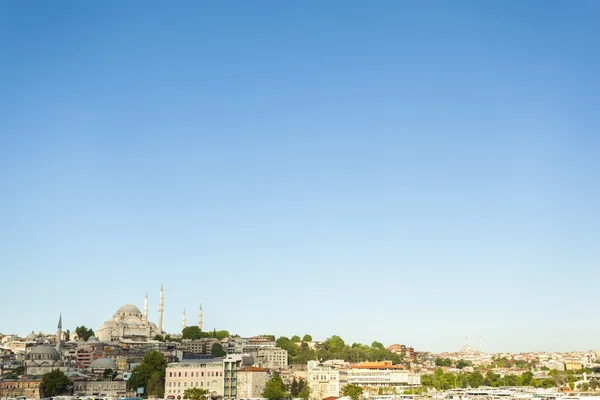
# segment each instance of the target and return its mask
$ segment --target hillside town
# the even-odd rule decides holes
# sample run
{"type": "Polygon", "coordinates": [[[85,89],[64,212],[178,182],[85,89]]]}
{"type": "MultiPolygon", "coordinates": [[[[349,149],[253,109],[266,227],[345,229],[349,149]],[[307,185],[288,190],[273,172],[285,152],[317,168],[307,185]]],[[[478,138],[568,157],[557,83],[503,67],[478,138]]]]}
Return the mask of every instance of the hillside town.
{"type": "Polygon", "coordinates": [[[197,324],[188,325],[186,312],[182,316],[182,332],[167,334],[162,329],[164,294],[161,286],[156,324],[148,320],[148,298],[146,294],[143,311],[131,304],[123,305],[96,330],[80,326],[72,330],[63,328],[63,316],[59,315],[56,332],[50,334],[33,331],[24,337],[4,332],[0,336],[0,399],[34,399],[67,396],[74,398],[142,398],[231,400],[301,398],[308,400],[364,399],[391,400],[410,398],[441,397],[461,399],[474,398],[556,398],[586,396],[591,399],[600,388],[600,352],[547,353],[543,352],[487,354],[479,337],[479,346],[470,346],[468,340],[458,351],[435,354],[403,344],[346,344],[340,336],[333,336],[321,341],[313,340],[311,335],[284,337],[262,334],[246,338],[221,330],[203,331],[203,306],[199,307],[197,324]]]}

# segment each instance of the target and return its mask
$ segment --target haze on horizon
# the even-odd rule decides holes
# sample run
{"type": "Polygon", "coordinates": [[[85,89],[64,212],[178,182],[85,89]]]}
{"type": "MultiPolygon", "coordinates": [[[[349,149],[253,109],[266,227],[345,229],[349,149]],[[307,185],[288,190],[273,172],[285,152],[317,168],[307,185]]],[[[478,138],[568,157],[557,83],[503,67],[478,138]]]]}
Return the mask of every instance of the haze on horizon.
{"type": "Polygon", "coordinates": [[[482,334],[485,351],[578,350],[599,349],[600,322],[594,316],[600,272],[600,180],[599,2],[592,2],[531,1],[479,2],[344,1],[171,3],[59,1],[33,4],[16,1],[0,2],[0,265],[3,300],[0,316],[0,333],[53,332],[60,312],[67,330],[83,325],[96,329],[122,305],[129,302],[142,308],[145,291],[150,295],[150,319],[155,321],[159,284],[165,287],[165,331],[178,332],[184,307],[191,325],[202,302],[206,329],[224,329],[246,336],[268,333],[290,336],[308,333],[321,340],[337,333],[347,342],[402,343],[424,351],[453,351],[482,334]]]}

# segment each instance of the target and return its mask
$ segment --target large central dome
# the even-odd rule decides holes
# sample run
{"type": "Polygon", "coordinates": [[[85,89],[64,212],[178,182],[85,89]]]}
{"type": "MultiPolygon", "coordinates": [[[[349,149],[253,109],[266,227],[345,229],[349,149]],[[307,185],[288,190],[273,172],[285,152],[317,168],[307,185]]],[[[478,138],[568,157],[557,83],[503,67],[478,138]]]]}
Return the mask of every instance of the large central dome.
{"type": "Polygon", "coordinates": [[[141,315],[140,311],[136,306],[131,304],[128,304],[123,306],[118,309],[116,314],[135,315],[141,315]]]}

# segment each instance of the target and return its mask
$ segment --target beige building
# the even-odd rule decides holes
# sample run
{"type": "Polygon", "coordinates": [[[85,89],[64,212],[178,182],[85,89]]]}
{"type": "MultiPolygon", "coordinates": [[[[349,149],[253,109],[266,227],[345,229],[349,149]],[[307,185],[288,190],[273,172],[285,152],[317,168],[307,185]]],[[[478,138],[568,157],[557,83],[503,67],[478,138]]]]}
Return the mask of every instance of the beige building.
{"type": "Polygon", "coordinates": [[[260,367],[270,369],[284,369],[288,367],[288,354],[287,350],[274,347],[258,347],[254,348],[246,349],[247,353],[254,358],[255,364],[260,367]]]}
{"type": "Polygon", "coordinates": [[[262,394],[269,379],[269,373],[267,369],[255,367],[246,367],[237,370],[237,398],[241,400],[255,398],[263,398],[262,394]]]}
{"type": "Polygon", "coordinates": [[[97,396],[120,397],[125,397],[127,393],[127,381],[106,381],[77,381],[73,382],[73,393],[78,396],[97,396]]]}
{"type": "Polygon", "coordinates": [[[311,390],[310,400],[320,400],[329,397],[341,397],[341,390],[348,382],[348,372],[344,369],[339,369],[331,365],[324,365],[320,364],[316,361],[311,361],[307,363],[307,382],[311,390]]]}
{"type": "Polygon", "coordinates": [[[40,388],[41,379],[36,379],[25,377],[20,378],[22,379],[6,380],[0,381],[0,397],[5,398],[25,396],[28,399],[40,399],[40,388]]]}
{"type": "Polygon", "coordinates": [[[223,397],[223,359],[207,359],[206,361],[194,362],[186,362],[172,363],[168,364],[166,371],[165,386],[165,398],[173,399],[182,398],[186,388],[200,388],[208,390],[214,397],[223,397]]]}

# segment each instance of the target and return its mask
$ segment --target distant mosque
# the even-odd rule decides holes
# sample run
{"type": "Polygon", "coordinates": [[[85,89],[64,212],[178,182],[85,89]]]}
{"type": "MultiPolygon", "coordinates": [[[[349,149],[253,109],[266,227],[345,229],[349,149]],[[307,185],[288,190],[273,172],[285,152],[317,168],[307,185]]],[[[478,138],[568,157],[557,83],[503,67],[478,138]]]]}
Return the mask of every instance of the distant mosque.
{"type": "MultiPolygon", "coordinates": [[[[125,305],[119,308],[113,316],[108,320],[95,332],[97,339],[101,342],[108,342],[129,341],[144,342],[153,339],[155,336],[163,333],[162,324],[163,320],[164,300],[163,286],[161,285],[158,308],[158,326],[148,320],[148,296],[146,292],[143,314],[135,305],[129,304],[125,305]]],[[[200,306],[198,325],[202,331],[202,306],[200,306]]],[[[186,327],[185,309],[182,320],[182,329],[186,327]]]]}

